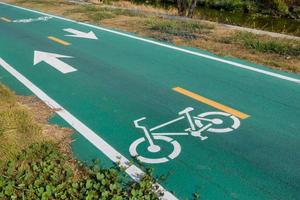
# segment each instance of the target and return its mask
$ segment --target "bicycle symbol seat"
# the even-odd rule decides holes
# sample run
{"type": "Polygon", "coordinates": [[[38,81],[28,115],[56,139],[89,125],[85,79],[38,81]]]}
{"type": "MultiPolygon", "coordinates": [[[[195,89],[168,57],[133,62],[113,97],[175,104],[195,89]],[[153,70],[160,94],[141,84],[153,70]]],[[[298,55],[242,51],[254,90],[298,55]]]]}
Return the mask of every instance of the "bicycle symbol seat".
{"type": "Polygon", "coordinates": [[[144,126],[140,125],[140,122],[146,119],[146,117],[141,118],[134,121],[135,127],[144,131],[145,137],[142,137],[136,140],[130,145],[129,150],[131,156],[136,157],[140,161],[146,163],[164,163],[176,158],[180,154],[181,150],[181,145],[175,140],[168,136],[191,136],[195,137],[200,138],[201,141],[205,140],[209,137],[202,134],[207,133],[225,133],[230,132],[236,129],[240,126],[240,120],[236,117],[228,113],[215,111],[216,112],[207,112],[194,116],[191,115],[191,113],[194,109],[192,107],[188,107],[178,113],[179,117],[162,124],[156,126],[152,128],[148,129],[144,126]],[[187,120],[189,127],[181,132],[155,132],[159,129],[180,121],[185,119],[187,120]],[[147,153],[160,155],[158,158],[152,158],[145,156],[140,155],[138,152],[138,148],[143,145],[147,145],[147,153]],[[162,142],[166,143],[171,146],[171,152],[165,156],[161,156],[162,150],[162,146],[157,144],[162,142]],[[225,127],[221,125],[225,125],[224,119],[230,123],[230,125],[225,127]]]}

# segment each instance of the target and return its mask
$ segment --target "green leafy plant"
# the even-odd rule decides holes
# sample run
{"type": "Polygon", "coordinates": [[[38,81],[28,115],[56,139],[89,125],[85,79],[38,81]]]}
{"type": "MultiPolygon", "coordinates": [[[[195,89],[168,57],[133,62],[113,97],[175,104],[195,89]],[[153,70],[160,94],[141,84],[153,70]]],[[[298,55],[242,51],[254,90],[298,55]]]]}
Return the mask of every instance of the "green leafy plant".
{"type": "Polygon", "coordinates": [[[0,198],[3,199],[79,199],[138,199],[158,199],[160,195],[155,190],[153,184],[155,180],[151,176],[145,175],[138,184],[125,176],[122,170],[117,167],[105,169],[99,167],[99,163],[95,163],[90,168],[78,162],[74,162],[70,163],[70,157],[60,152],[56,144],[48,142],[45,143],[37,143],[24,150],[14,159],[4,164],[1,169],[0,178],[0,198]]]}

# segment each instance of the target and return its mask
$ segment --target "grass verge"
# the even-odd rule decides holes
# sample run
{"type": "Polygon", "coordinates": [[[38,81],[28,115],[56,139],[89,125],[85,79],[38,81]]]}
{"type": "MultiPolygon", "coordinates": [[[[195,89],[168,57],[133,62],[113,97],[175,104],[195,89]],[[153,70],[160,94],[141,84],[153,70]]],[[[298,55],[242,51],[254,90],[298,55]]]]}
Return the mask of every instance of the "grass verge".
{"type": "Polygon", "coordinates": [[[8,160],[13,158],[19,151],[27,147],[33,143],[37,142],[42,140],[42,131],[41,127],[37,125],[34,121],[32,116],[27,110],[25,106],[18,104],[16,96],[5,87],[2,85],[0,85],[0,148],[0,156],[1,158],[0,163],[8,160]]]}
{"type": "Polygon", "coordinates": [[[151,199],[158,199],[160,194],[156,192],[153,183],[156,181],[149,175],[145,175],[138,184],[128,177],[124,171],[116,166],[111,168],[101,168],[98,162],[89,167],[73,159],[70,149],[70,130],[47,124],[47,119],[53,113],[46,106],[36,99],[32,97],[18,97],[7,88],[0,83],[0,154],[1,158],[0,163],[0,199],[90,199],[151,199]]]}
{"type": "Polygon", "coordinates": [[[127,10],[119,9],[115,9],[104,7],[102,7],[98,5],[81,5],[80,7],[76,6],[75,8],[69,10],[64,13],[66,15],[79,14],[85,16],[86,16],[88,21],[92,21],[93,23],[97,23],[101,21],[101,20],[115,18],[115,17],[120,15],[131,16],[141,16],[143,15],[127,10]]]}
{"type": "Polygon", "coordinates": [[[201,35],[202,34],[208,34],[214,27],[210,25],[205,24],[194,21],[178,21],[161,18],[155,17],[146,20],[144,24],[148,30],[153,32],[152,37],[159,40],[167,41],[172,42],[174,38],[172,37],[177,37],[186,40],[193,40],[198,39],[201,35]]]}
{"type": "Polygon", "coordinates": [[[273,39],[263,39],[260,37],[251,33],[243,32],[239,32],[232,36],[224,39],[224,42],[231,43],[237,43],[243,45],[245,48],[253,50],[264,53],[272,53],[285,56],[292,56],[299,57],[300,55],[300,42],[291,40],[282,41],[273,39]]]}
{"type": "Polygon", "coordinates": [[[154,180],[149,176],[145,176],[141,179],[140,183],[136,183],[123,176],[124,173],[117,167],[113,168],[105,169],[100,168],[98,162],[93,166],[87,167],[76,161],[71,162],[72,158],[66,154],[61,153],[57,145],[49,141],[44,143],[36,143],[27,148],[17,155],[16,158],[11,160],[2,166],[0,178],[0,198],[4,199],[85,199],[89,200],[96,199],[110,200],[135,199],[158,199],[158,195],[154,192],[152,184],[154,180]]]}

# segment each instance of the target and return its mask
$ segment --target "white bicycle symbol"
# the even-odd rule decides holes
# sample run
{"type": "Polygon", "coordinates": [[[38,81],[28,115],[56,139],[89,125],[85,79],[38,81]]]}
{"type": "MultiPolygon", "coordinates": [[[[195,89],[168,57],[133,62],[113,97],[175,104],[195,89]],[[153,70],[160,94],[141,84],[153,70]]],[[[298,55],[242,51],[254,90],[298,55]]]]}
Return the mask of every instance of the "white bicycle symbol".
{"type": "Polygon", "coordinates": [[[167,122],[156,126],[148,130],[145,126],[141,126],[140,122],[146,119],[146,117],[141,118],[134,121],[135,127],[144,131],[145,137],[140,138],[136,140],[130,145],[129,150],[131,156],[136,157],[140,161],[146,163],[150,163],[154,164],[167,162],[175,158],[180,154],[181,150],[181,145],[177,141],[172,138],[167,136],[186,136],[190,135],[194,137],[199,137],[202,141],[207,139],[209,137],[201,135],[206,131],[212,133],[225,133],[230,132],[236,129],[240,126],[240,120],[236,117],[230,114],[223,112],[208,112],[200,114],[196,116],[192,116],[190,113],[194,110],[192,107],[188,107],[178,113],[180,117],[167,122]],[[162,152],[162,147],[153,142],[166,142],[172,145],[172,149],[169,155],[156,158],[150,158],[139,155],[137,151],[138,147],[142,146],[146,141],[147,149],[148,153],[154,154],[158,154],[162,152]],[[166,126],[177,122],[186,118],[190,126],[182,132],[172,132],[168,133],[162,132],[152,132],[166,126]],[[225,118],[230,120],[231,125],[226,127],[217,127],[225,124],[223,119],[221,118],[225,118]]]}

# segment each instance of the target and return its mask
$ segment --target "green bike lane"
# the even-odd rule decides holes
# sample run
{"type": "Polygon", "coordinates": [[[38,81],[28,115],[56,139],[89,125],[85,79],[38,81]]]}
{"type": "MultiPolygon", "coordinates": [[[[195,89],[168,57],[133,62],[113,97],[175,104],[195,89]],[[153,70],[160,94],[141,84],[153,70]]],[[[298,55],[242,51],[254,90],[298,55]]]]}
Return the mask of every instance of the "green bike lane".
{"type": "MultiPolygon", "coordinates": [[[[173,88],[178,86],[250,115],[247,119],[240,119],[241,124],[236,130],[222,134],[204,133],[209,138],[202,141],[197,137],[189,136],[170,136],[180,144],[182,152],[175,158],[165,163],[144,164],[154,169],[155,175],[167,175],[167,179],[161,183],[168,191],[173,191],[177,199],[190,198],[194,192],[200,193],[202,199],[300,199],[300,154],[299,150],[300,134],[300,88],[298,83],[235,67],[231,65],[219,62],[115,34],[83,25],[53,18],[48,20],[29,23],[0,23],[0,57],[61,105],[127,158],[131,157],[129,147],[134,141],[144,136],[143,130],[135,128],[133,121],[142,117],[146,117],[142,124],[149,128],[178,117],[178,112],[188,107],[194,107],[193,115],[213,111],[220,111],[215,108],[174,91],[173,88]],[[78,70],[74,72],[64,74],[43,62],[33,66],[33,58],[35,50],[70,56],[74,57],[60,59],[78,70]],[[97,36],[99,40],[66,37],[65,27],[87,32],[92,30],[97,36]],[[71,46],[65,46],[49,40],[47,36],[53,36],[69,42],[71,46]]],[[[72,146],[75,156],[84,161],[99,158],[104,165],[112,165],[111,161],[80,134],[76,132],[72,146]]],[[[41,17],[41,15],[0,4],[1,16],[13,19],[24,19],[41,17]]],[[[9,85],[20,94],[32,94],[5,70],[0,66],[1,81],[9,85]]],[[[139,147],[138,152],[146,156],[161,156],[172,152],[172,144],[158,141],[163,150],[156,155],[150,155],[145,142],[139,147]]],[[[182,131],[188,127],[188,122],[184,120],[169,127],[165,127],[162,131],[182,131]]],[[[298,79],[299,76],[272,70],[243,61],[230,59],[233,61],[298,79]]],[[[64,125],[63,121],[57,115],[51,121],[64,125]]],[[[196,52],[213,55],[203,51],[191,49],[196,52]]]]}

